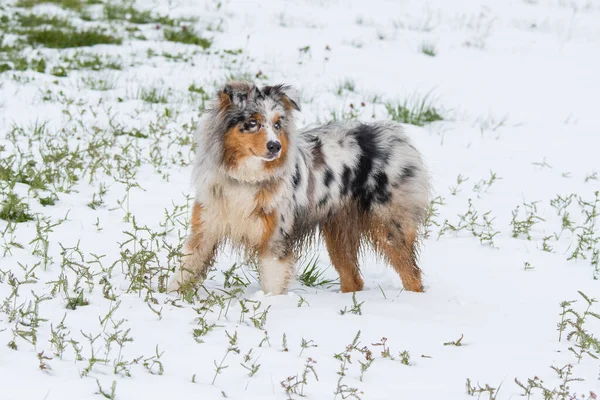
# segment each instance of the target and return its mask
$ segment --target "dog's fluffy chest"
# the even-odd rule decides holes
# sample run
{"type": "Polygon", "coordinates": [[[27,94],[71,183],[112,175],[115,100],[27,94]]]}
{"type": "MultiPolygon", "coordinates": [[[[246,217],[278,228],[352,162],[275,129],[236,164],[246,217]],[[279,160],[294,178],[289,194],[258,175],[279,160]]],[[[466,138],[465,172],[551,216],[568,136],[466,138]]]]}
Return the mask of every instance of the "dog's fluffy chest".
{"type": "Polygon", "coordinates": [[[204,220],[208,230],[220,237],[226,237],[237,245],[247,245],[256,246],[263,240],[264,228],[261,216],[266,212],[270,212],[274,193],[269,192],[268,196],[262,188],[249,185],[243,185],[232,183],[219,183],[211,186],[204,200],[206,216],[204,220]]]}

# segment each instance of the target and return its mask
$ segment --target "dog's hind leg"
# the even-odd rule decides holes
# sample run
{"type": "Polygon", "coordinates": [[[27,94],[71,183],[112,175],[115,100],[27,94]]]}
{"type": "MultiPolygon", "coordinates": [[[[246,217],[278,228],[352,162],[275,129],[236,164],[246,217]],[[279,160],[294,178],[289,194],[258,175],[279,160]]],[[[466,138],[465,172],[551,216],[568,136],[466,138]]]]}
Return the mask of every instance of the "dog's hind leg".
{"type": "Polygon", "coordinates": [[[186,240],[184,248],[185,255],[181,258],[181,264],[169,283],[167,289],[168,292],[181,291],[185,291],[193,286],[196,282],[201,282],[205,279],[209,269],[213,262],[216,254],[217,244],[217,240],[207,235],[203,228],[202,214],[203,208],[200,204],[195,203],[192,214],[191,227],[191,231],[186,240]]]}
{"type": "Polygon", "coordinates": [[[355,214],[343,212],[330,218],[320,226],[332,264],[337,271],[340,277],[340,281],[341,291],[345,293],[359,291],[363,289],[364,284],[360,274],[358,262],[358,255],[360,243],[361,227],[361,222],[356,218],[350,218],[355,214]]]}
{"type": "Polygon", "coordinates": [[[408,218],[384,221],[373,221],[370,230],[374,246],[380,252],[399,275],[406,290],[417,292],[423,292],[423,288],[421,276],[421,270],[418,266],[417,261],[417,230],[415,224],[408,218]]]}

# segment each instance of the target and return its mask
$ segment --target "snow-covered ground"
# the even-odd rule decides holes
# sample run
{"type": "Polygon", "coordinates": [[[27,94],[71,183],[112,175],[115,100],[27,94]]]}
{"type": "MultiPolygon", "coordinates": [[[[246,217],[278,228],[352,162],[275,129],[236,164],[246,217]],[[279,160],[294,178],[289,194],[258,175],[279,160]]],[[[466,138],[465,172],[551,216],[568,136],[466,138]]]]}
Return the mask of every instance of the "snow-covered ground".
{"type": "MultiPolygon", "coordinates": [[[[106,21],[102,3],[75,10],[48,4],[19,9],[12,0],[0,5],[0,64],[12,69],[0,73],[0,190],[4,208],[24,201],[30,207],[0,221],[0,399],[298,399],[490,399],[514,399],[524,394],[533,399],[595,399],[600,392],[600,317],[600,304],[589,305],[583,295],[600,298],[599,233],[600,147],[600,4],[597,0],[265,1],[137,0],[135,8],[177,19],[195,19],[170,28],[165,20],[138,25],[122,20],[106,21]],[[431,217],[421,255],[426,293],[404,292],[397,274],[369,254],[362,256],[365,291],[342,295],[337,284],[312,287],[298,280],[286,296],[266,297],[260,292],[253,267],[233,254],[222,253],[204,288],[186,299],[164,294],[164,284],[177,262],[190,213],[192,132],[206,99],[229,77],[252,79],[261,84],[288,82],[301,92],[301,127],[335,118],[390,119],[386,105],[416,104],[425,97],[445,120],[406,128],[430,167],[435,190],[431,217]],[[7,47],[32,33],[18,15],[63,15],[71,25],[87,30],[103,25],[123,43],[63,49],[25,46],[17,52],[7,47]],[[164,30],[183,32],[182,26],[213,42],[208,48],[164,40],[164,30]],[[24,57],[30,67],[17,71],[18,57],[24,57]],[[96,71],[82,64],[99,56],[96,71]],[[30,221],[14,222],[19,215],[30,221]]],[[[318,246],[299,263],[300,272],[318,255],[319,282],[337,277],[323,248],[318,246]]]]}

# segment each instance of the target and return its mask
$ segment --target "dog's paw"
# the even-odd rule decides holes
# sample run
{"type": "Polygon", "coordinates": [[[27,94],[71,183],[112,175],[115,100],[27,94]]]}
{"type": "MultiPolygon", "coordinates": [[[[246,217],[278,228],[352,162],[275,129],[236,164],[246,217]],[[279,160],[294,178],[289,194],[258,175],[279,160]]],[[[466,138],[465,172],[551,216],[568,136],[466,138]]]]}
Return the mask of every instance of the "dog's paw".
{"type": "Polygon", "coordinates": [[[174,276],[170,281],[167,286],[167,293],[171,293],[178,292],[181,287],[181,284],[177,276],[174,276]]]}

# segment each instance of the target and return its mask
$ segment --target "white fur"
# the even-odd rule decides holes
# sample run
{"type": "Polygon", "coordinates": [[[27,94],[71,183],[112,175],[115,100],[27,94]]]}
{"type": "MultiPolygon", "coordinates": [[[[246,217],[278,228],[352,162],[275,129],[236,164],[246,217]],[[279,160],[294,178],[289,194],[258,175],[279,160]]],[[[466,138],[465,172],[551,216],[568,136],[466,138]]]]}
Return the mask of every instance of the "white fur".
{"type": "Polygon", "coordinates": [[[284,260],[271,256],[267,256],[259,258],[259,271],[261,288],[265,294],[270,293],[274,295],[279,295],[285,293],[293,272],[293,265],[290,260],[284,260]]]}

